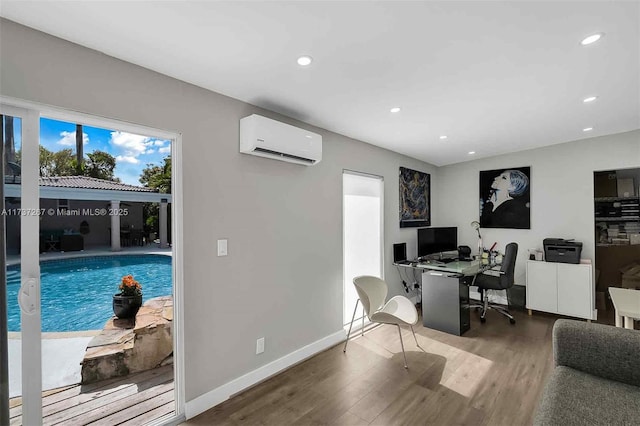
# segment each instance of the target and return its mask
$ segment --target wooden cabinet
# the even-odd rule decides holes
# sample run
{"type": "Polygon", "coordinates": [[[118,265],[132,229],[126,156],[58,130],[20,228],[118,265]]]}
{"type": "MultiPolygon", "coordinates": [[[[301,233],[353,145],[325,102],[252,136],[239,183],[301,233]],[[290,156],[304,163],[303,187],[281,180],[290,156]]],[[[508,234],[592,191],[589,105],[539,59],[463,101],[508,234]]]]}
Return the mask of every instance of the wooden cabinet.
{"type": "Polygon", "coordinates": [[[597,312],[594,308],[595,290],[593,283],[591,264],[586,263],[576,264],[557,263],[536,261],[527,261],[527,309],[541,311],[593,320],[597,318],[597,312]]]}

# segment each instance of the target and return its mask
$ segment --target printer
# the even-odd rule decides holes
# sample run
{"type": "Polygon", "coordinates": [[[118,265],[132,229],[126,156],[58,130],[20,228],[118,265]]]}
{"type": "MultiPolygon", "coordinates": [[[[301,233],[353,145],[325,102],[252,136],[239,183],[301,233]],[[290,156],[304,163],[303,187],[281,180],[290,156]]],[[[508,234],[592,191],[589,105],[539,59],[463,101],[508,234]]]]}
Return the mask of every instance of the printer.
{"type": "Polygon", "coordinates": [[[581,242],[577,242],[572,239],[549,238],[545,238],[543,242],[545,257],[545,261],[550,262],[567,263],[576,264],[580,263],[582,244],[581,242]]]}

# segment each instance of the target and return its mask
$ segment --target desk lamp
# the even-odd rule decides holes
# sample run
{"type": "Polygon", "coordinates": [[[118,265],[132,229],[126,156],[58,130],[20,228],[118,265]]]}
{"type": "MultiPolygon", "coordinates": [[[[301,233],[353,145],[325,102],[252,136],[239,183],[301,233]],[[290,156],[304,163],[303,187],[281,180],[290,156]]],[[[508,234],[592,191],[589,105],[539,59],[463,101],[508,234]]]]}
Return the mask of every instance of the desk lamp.
{"type": "Polygon", "coordinates": [[[483,252],[483,248],[482,239],[480,232],[480,224],[478,221],[474,221],[470,224],[473,229],[477,231],[478,235],[478,254],[481,258],[483,252]]]}

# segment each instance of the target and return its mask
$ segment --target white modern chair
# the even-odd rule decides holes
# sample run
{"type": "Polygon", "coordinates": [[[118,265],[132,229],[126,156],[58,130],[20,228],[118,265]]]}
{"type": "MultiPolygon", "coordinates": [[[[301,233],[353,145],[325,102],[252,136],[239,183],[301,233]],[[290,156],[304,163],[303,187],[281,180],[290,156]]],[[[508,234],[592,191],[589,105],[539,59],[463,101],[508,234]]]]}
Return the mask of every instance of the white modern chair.
{"type": "MultiPolygon", "coordinates": [[[[347,345],[358,305],[358,301],[362,303],[364,311],[370,322],[375,323],[393,324],[397,325],[404,358],[404,367],[408,369],[400,325],[400,324],[409,325],[413,334],[417,346],[420,347],[414,332],[413,327],[418,321],[418,314],[416,309],[412,302],[407,298],[401,295],[395,296],[385,303],[388,291],[388,287],[385,281],[375,276],[360,276],[353,279],[359,298],[356,303],[343,352],[346,352],[347,345]]],[[[362,335],[364,331],[362,328],[362,335]]]]}

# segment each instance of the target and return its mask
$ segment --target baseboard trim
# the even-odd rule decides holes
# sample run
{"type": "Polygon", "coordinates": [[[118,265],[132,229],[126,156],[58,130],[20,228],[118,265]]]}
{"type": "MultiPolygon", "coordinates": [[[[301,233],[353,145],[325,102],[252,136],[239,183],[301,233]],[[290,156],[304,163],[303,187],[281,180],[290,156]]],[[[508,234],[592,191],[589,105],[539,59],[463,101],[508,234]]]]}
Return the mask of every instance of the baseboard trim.
{"type": "Polygon", "coordinates": [[[185,415],[187,419],[192,418],[205,411],[223,402],[228,399],[233,395],[258,383],[280,372],[285,369],[310,357],[345,340],[346,334],[344,330],[341,330],[332,334],[299,349],[276,360],[264,366],[250,372],[219,387],[193,399],[185,403],[185,415]]]}

